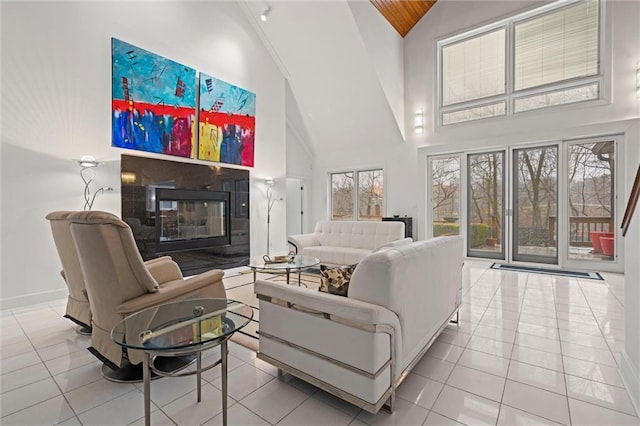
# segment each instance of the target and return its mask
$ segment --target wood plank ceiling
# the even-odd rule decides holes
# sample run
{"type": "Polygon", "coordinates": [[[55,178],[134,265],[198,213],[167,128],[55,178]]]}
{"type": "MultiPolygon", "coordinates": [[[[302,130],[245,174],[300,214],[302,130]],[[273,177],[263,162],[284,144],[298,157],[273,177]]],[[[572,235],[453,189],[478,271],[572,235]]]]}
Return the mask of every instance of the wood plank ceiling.
{"type": "Polygon", "coordinates": [[[370,0],[371,2],[385,18],[396,30],[403,38],[413,27],[427,12],[438,0],[370,0]]]}

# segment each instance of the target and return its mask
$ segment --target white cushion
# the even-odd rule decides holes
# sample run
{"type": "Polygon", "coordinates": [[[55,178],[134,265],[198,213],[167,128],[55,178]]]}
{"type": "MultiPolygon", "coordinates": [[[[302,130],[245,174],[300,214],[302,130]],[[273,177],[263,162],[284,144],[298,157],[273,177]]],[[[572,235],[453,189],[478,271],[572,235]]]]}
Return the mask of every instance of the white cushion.
{"type": "Polygon", "coordinates": [[[315,233],[322,246],[344,247],[366,249],[370,251],[386,243],[404,238],[404,223],[400,222],[364,221],[320,221],[316,224],[315,233]]]}
{"type": "Polygon", "coordinates": [[[351,265],[360,262],[366,255],[370,253],[370,250],[345,247],[321,246],[313,246],[302,249],[301,254],[305,256],[311,256],[320,259],[323,264],[344,265],[351,265]]]}
{"type": "Polygon", "coordinates": [[[413,239],[409,237],[403,239],[390,242],[384,244],[375,248],[372,252],[374,253],[385,250],[391,248],[409,244],[414,241],[413,240],[413,239]]]}

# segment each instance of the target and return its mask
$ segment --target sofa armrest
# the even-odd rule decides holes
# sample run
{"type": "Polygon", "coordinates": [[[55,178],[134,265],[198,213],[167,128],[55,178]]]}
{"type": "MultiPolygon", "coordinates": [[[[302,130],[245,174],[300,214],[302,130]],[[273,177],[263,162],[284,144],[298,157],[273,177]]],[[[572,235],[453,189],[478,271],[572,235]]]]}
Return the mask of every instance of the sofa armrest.
{"type": "Polygon", "coordinates": [[[160,262],[164,262],[168,260],[172,260],[172,257],[170,256],[163,256],[151,259],[150,259],[144,262],[145,266],[160,262]]]}
{"type": "Polygon", "coordinates": [[[408,237],[406,238],[405,238],[385,243],[377,247],[373,250],[372,251],[373,253],[386,249],[405,245],[409,244],[413,242],[413,238],[408,237]]]}
{"type": "Polygon", "coordinates": [[[224,276],[224,271],[220,269],[214,269],[195,275],[186,277],[185,282],[193,283],[196,282],[202,283],[204,284],[218,281],[222,283],[222,279],[224,276]]]}
{"type": "MultiPolygon", "coordinates": [[[[315,352],[327,356],[336,363],[362,367],[362,360],[354,360],[350,352],[335,347],[335,332],[340,328],[354,329],[356,333],[361,332],[376,336],[388,336],[388,340],[384,338],[388,345],[388,358],[391,362],[392,377],[398,377],[403,358],[402,351],[403,336],[399,319],[395,313],[381,306],[346,297],[329,294],[295,286],[289,286],[259,279],[254,286],[261,308],[261,324],[270,324],[269,332],[261,335],[260,339],[266,339],[265,343],[279,339],[310,349],[315,352]],[[308,321],[301,321],[300,315],[308,315],[322,319],[313,323],[313,328],[308,332],[313,334],[314,343],[310,345],[305,339],[295,337],[296,333],[280,326],[285,327],[289,324],[297,322],[309,325],[308,321]],[[269,317],[270,312],[278,312],[262,304],[273,305],[284,309],[279,316],[277,313],[273,319],[269,317]]],[[[287,359],[281,359],[278,354],[265,349],[261,344],[262,352],[287,364],[287,359]]],[[[380,363],[373,361],[369,366],[375,365],[380,368],[380,363]]],[[[376,358],[375,354],[371,352],[371,357],[376,358]]],[[[340,333],[343,337],[350,334],[340,333]]],[[[372,372],[376,370],[366,370],[372,372]]]]}
{"type": "Polygon", "coordinates": [[[303,248],[313,246],[319,246],[320,242],[317,237],[315,233],[311,233],[307,234],[303,234],[293,235],[288,236],[288,242],[296,248],[296,253],[299,253],[303,248]]]}
{"type": "Polygon", "coordinates": [[[125,315],[128,315],[146,308],[186,298],[195,293],[202,292],[207,288],[211,289],[206,296],[211,297],[226,297],[222,280],[224,273],[222,270],[212,270],[187,279],[182,279],[166,282],[162,285],[157,292],[146,294],[124,302],[117,307],[116,311],[125,315]]]}
{"type": "Polygon", "coordinates": [[[182,279],[183,276],[176,262],[169,256],[165,256],[150,260],[145,262],[145,266],[151,275],[161,287],[167,283],[176,280],[182,279]]]}
{"type": "Polygon", "coordinates": [[[266,297],[283,301],[295,309],[313,314],[326,314],[335,316],[341,319],[355,322],[361,325],[374,326],[378,324],[387,324],[393,327],[396,333],[400,334],[400,324],[397,315],[384,307],[346,297],[333,295],[296,286],[288,286],[263,280],[257,280],[255,286],[255,292],[258,297],[266,297]]]}

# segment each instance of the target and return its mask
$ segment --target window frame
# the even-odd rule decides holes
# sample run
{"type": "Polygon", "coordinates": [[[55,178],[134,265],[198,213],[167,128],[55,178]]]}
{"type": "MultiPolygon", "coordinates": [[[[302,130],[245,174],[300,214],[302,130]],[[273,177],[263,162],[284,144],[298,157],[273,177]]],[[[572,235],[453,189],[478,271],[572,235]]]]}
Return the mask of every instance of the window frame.
{"type": "Polygon", "coordinates": [[[572,105],[590,103],[602,103],[606,98],[608,91],[606,84],[608,81],[604,71],[608,63],[609,49],[605,52],[605,31],[606,19],[605,12],[606,0],[598,0],[598,52],[597,73],[593,75],[568,79],[516,91],[515,86],[515,25],[523,23],[580,3],[584,3],[589,0],[560,0],[471,30],[461,32],[455,35],[444,38],[436,42],[436,96],[435,121],[437,128],[445,127],[499,118],[510,117],[527,113],[572,105]],[[505,28],[505,93],[443,106],[443,49],[450,45],[463,42],[497,30],[505,28]],[[569,89],[587,86],[593,84],[597,84],[597,98],[524,110],[516,113],[515,108],[516,100],[534,96],[554,93],[569,89]],[[444,114],[500,103],[505,102],[505,113],[503,114],[444,124],[444,114]]]}
{"type": "Polygon", "coordinates": [[[369,222],[372,220],[361,220],[359,212],[359,188],[360,184],[359,179],[359,173],[365,172],[378,171],[382,173],[382,194],[381,217],[385,217],[386,209],[386,175],[384,167],[380,166],[368,166],[370,167],[352,168],[347,168],[338,170],[328,171],[328,216],[330,221],[347,221],[349,220],[333,219],[333,175],[353,173],[354,178],[354,192],[352,197],[353,217],[350,221],[358,221],[369,222]]]}

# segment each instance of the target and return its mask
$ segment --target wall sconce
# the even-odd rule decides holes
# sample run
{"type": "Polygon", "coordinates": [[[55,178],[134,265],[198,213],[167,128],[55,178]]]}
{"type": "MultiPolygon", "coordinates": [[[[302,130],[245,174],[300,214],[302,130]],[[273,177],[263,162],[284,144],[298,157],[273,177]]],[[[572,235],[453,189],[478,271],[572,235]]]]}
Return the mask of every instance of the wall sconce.
{"type": "Polygon", "coordinates": [[[271,8],[272,7],[268,6],[267,7],[264,11],[260,16],[260,19],[264,22],[266,22],[268,19],[269,13],[270,15],[271,8]]]}
{"type": "Polygon", "coordinates": [[[424,131],[424,114],[422,109],[420,109],[415,112],[414,121],[414,129],[416,134],[422,134],[424,131]]]}
{"type": "Polygon", "coordinates": [[[639,99],[640,97],[640,61],[637,66],[636,73],[636,94],[639,99]]]}
{"type": "Polygon", "coordinates": [[[85,203],[83,209],[86,210],[91,210],[93,204],[97,195],[102,192],[106,192],[113,191],[113,188],[109,187],[102,187],[97,190],[91,195],[90,185],[96,175],[95,168],[97,168],[101,163],[96,160],[93,156],[87,155],[83,155],[79,160],[75,160],[81,168],[80,175],[85,185],[84,192],[84,197],[85,203]]]}

